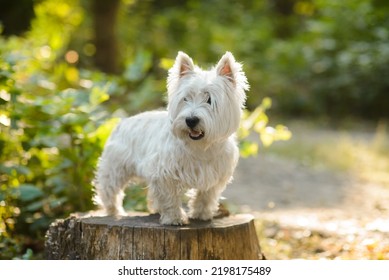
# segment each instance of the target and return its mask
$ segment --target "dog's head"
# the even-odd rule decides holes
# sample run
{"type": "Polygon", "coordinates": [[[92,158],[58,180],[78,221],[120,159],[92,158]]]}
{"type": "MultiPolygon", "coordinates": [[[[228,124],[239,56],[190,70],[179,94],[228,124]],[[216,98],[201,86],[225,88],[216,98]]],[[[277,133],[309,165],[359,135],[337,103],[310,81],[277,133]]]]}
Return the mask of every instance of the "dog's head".
{"type": "Polygon", "coordinates": [[[168,96],[168,110],[174,135],[191,144],[204,144],[205,147],[209,147],[212,143],[224,140],[230,136],[238,129],[240,121],[242,109],[244,105],[246,97],[245,91],[249,88],[246,77],[242,70],[242,65],[236,61],[230,52],[226,52],[217,64],[212,69],[205,71],[194,65],[192,59],[185,53],[179,51],[174,66],[170,69],[167,82],[168,96]]]}

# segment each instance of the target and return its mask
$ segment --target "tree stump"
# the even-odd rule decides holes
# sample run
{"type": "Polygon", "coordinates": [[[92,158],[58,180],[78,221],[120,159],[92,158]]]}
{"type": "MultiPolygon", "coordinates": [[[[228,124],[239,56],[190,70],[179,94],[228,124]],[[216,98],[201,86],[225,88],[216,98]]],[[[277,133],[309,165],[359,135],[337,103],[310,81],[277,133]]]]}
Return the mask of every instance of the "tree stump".
{"type": "Polygon", "coordinates": [[[183,226],[167,226],[159,224],[159,215],[155,214],[144,216],[132,216],[115,218],[106,216],[93,216],[89,214],[74,215],[64,220],[58,220],[52,223],[46,235],[45,250],[46,259],[110,259],[155,260],[182,259],[205,260],[217,259],[221,260],[244,259],[264,259],[257,238],[252,215],[234,215],[206,222],[202,221],[191,221],[189,225],[183,226]]]}

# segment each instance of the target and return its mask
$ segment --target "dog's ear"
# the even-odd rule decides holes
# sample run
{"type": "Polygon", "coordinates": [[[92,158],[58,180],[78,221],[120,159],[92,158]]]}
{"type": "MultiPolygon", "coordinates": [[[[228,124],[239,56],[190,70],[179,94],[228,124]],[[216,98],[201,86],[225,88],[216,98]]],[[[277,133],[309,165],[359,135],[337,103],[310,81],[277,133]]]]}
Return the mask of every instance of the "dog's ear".
{"type": "Polygon", "coordinates": [[[231,52],[226,52],[223,56],[218,63],[216,67],[216,71],[218,75],[225,77],[229,80],[235,85],[236,84],[235,77],[234,69],[236,62],[234,57],[231,52]]]}
{"type": "Polygon", "coordinates": [[[241,87],[244,90],[248,90],[249,86],[247,82],[247,78],[242,70],[242,65],[236,61],[234,57],[231,52],[226,52],[219,61],[216,66],[216,71],[217,75],[227,78],[231,83],[235,86],[241,87]]]}
{"type": "Polygon", "coordinates": [[[177,56],[175,60],[175,62],[173,66],[169,71],[167,82],[168,95],[169,99],[172,97],[177,90],[181,78],[182,78],[194,72],[195,71],[195,67],[193,61],[188,55],[183,52],[179,51],[177,56]]]}
{"type": "Polygon", "coordinates": [[[185,53],[180,51],[177,56],[173,68],[176,71],[178,71],[178,77],[180,78],[190,73],[194,70],[194,64],[192,59],[185,53]]]}

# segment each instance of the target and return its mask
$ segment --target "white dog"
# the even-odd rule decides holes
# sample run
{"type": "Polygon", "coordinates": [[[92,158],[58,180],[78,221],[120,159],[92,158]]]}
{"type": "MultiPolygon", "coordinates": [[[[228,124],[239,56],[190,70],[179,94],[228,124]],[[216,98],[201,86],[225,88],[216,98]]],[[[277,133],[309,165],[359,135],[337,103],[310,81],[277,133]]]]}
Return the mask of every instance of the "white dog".
{"type": "Polygon", "coordinates": [[[148,196],[150,210],[160,213],[160,223],[170,225],[188,224],[188,216],[182,208],[181,198],[188,190],[193,189],[189,204],[189,217],[194,219],[211,220],[218,210],[220,195],[231,179],[239,157],[239,152],[234,134],[239,127],[242,109],[246,98],[245,92],[249,87],[246,77],[242,70],[241,64],[237,63],[231,53],[227,52],[212,70],[205,71],[194,65],[192,59],[183,52],[179,52],[174,65],[169,71],[167,83],[168,97],[167,111],[155,111],[147,112],[122,120],[108,140],[100,159],[95,181],[96,201],[103,206],[108,215],[123,215],[122,200],[124,195],[123,190],[131,179],[140,178],[146,181],[149,187],[148,196]]]}

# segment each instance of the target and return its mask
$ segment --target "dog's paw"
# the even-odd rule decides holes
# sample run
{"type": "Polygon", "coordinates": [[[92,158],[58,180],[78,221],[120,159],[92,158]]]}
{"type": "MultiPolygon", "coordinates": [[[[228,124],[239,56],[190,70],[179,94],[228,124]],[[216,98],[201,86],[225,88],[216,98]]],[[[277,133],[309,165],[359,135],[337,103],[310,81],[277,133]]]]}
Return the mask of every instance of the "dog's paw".
{"type": "Polygon", "coordinates": [[[196,219],[205,221],[212,220],[212,219],[214,215],[213,211],[208,210],[206,209],[196,210],[192,209],[189,213],[189,217],[192,219],[196,219]]]}
{"type": "Polygon", "coordinates": [[[189,223],[189,220],[184,210],[182,209],[181,208],[179,212],[171,213],[163,213],[161,214],[160,223],[164,225],[185,225],[189,223]]]}
{"type": "Polygon", "coordinates": [[[105,208],[105,211],[108,216],[125,216],[127,215],[123,207],[111,206],[113,207],[109,207],[105,208]]]}

